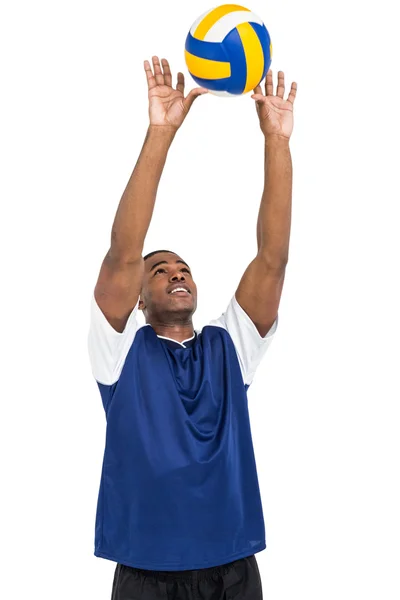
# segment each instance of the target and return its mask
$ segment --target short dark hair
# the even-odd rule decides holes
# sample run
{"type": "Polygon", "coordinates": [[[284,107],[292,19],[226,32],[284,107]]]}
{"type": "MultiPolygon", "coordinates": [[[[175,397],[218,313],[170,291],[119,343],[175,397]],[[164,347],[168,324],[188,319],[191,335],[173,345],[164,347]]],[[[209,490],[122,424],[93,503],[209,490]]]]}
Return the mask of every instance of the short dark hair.
{"type": "Polygon", "coordinates": [[[144,262],[145,261],[153,256],[158,253],[172,253],[176,254],[174,252],[167,250],[158,250],[150,253],[143,257],[144,262]]]}

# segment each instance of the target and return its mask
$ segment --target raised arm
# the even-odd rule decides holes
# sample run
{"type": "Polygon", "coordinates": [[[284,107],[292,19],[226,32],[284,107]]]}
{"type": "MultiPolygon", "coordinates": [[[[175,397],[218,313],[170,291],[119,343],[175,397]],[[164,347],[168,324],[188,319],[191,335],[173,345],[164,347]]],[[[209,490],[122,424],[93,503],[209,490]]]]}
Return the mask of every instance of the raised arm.
{"type": "Polygon", "coordinates": [[[264,95],[259,85],[252,97],[255,101],[262,131],[265,137],[265,183],[257,223],[257,237],[258,253],[245,272],[236,291],[236,298],[238,302],[254,323],[259,333],[263,337],[267,334],[276,319],[283,287],[286,265],[288,260],[291,217],[292,185],[292,165],[289,141],[293,128],[293,106],[297,89],[296,83],[292,84],[287,100],[284,99],[285,84],[283,71],[278,73],[278,82],[276,95],[274,95],[272,71],[268,71],[264,95]]]}
{"type": "Polygon", "coordinates": [[[148,60],[144,63],[149,93],[149,127],[141,153],[120,201],[112,228],[110,248],[103,261],[94,293],[96,301],[110,324],[117,331],[121,333],[124,329],[129,316],[136,304],[141,290],[144,267],[142,253],[145,239],[153,213],[158,187],[169,149],[177,131],[182,124],[195,98],[208,91],[202,88],[193,89],[186,98],[184,94],[184,75],[178,72],[177,88],[172,88],[172,77],[168,61],[163,59],[160,65],[158,57],[153,57],[153,70],[148,60]]]}

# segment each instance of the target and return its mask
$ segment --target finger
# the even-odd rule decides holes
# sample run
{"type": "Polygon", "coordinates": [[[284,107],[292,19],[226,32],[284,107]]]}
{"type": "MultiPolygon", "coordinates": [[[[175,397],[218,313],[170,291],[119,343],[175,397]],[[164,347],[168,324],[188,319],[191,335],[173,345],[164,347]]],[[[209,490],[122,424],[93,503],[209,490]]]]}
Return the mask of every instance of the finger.
{"type": "Polygon", "coordinates": [[[255,105],[258,117],[259,116],[260,118],[260,112],[261,108],[265,103],[266,96],[265,96],[262,94],[254,94],[251,96],[255,101],[255,105]]]}
{"type": "Polygon", "coordinates": [[[157,85],[164,85],[164,76],[161,70],[159,59],[157,56],[153,56],[152,60],[155,77],[155,78],[157,85]]]}
{"type": "Polygon", "coordinates": [[[268,96],[272,96],[273,94],[273,73],[271,69],[267,73],[265,85],[266,95],[268,96]]]}
{"type": "Polygon", "coordinates": [[[149,90],[157,86],[149,61],[145,60],[147,61],[144,61],[144,66],[146,74],[148,85],[149,90]]]}
{"type": "Polygon", "coordinates": [[[168,60],[164,59],[163,58],[161,62],[163,68],[165,84],[171,87],[172,87],[172,76],[168,60]]]}
{"type": "Polygon", "coordinates": [[[266,97],[262,94],[254,94],[250,97],[253,99],[257,102],[264,102],[264,101],[266,97]]]}
{"type": "Polygon", "coordinates": [[[285,90],[285,84],[284,73],[281,71],[279,71],[278,74],[278,78],[277,91],[276,95],[281,98],[283,99],[285,90]]]}
{"type": "Polygon", "coordinates": [[[182,93],[184,93],[185,81],[184,74],[180,72],[178,73],[177,84],[176,89],[182,93]]]}
{"type": "Polygon", "coordinates": [[[295,82],[293,82],[291,86],[291,88],[290,92],[288,96],[288,101],[292,103],[293,104],[295,100],[297,91],[297,83],[295,82]]]}
{"type": "MultiPolygon", "coordinates": [[[[254,88],[254,93],[252,96],[252,98],[256,96],[261,97],[265,97],[262,91],[261,85],[259,85],[254,88]]],[[[260,111],[260,104],[259,102],[255,102],[256,112],[257,110],[257,114],[259,117],[260,111]]]]}
{"type": "Polygon", "coordinates": [[[208,90],[204,88],[196,88],[192,90],[184,101],[184,104],[186,111],[189,111],[192,105],[196,98],[200,96],[208,93],[208,90]]]}

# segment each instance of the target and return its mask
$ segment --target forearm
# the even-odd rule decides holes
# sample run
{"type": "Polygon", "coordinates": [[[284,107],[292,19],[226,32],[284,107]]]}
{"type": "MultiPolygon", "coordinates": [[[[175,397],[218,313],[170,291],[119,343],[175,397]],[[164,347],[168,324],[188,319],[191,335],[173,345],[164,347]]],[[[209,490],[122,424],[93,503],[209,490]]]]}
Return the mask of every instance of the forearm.
{"type": "Polygon", "coordinates": [[[166,127],[154,127],[150,126],[139,158],[121,198],[116,214],[112,228],[110,255],[114,258],[122,259],[126,261],[135,261],[141,257],[145,239],[152,218],[158,187],[170,146],[174,138],[176,130],[166,127]]]}
{"type": "Polygon", "coordinates": [[[291,218],[292,192],[292,165],[289,140],[281,136],[272,135],[265,138],[265,184],[258,217],[257,230],[258,254],[264,256],[271,266],[281,267],[286,264],[288,260],[291,218]]]}

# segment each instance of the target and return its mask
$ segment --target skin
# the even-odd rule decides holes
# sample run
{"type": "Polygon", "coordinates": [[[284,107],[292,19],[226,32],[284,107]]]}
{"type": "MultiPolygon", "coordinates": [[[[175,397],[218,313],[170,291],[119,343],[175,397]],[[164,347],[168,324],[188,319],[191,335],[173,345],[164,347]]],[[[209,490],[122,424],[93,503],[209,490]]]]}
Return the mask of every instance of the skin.
{"type": "MultiPolygon", "coordinates": [[[[192,316],[197,306],[197,289],[194,295],[170,297],[168,288],[175,283],[186,283],[196,289],[190,274],[183,271],[177,255],[166,253],[161,257],[157,254],[145,261],[142,256],[145,239],[152,218],[158,187],[170,146],[188,114],[196,98],[208,92],[202,88],[195,88],[186,97],[183,73],[178,74],[176,87],[173,87],[169,62],[153,56],[152,65],[146,60],[144,64],[148,87],[150,123],[140,156],[120,201],[112,229],[110,247],[103,261],[94,293],[97,303],[112,327],[119,332],[123,331],[129,316],[140,296],[139,308],[143,311],[147,322],[153,326],[157,334],[181,341],[193,336],[192,316]],[[168,263],[162,267],[166,270],[154,276],[151,266],[163,258],[168,263]]],[[[265,161],[265,182],[257,222],[257,253],[243,275],[235,294],[237,301],[253,322],[261,337],[266,335],[277,316],[288,259],[291,216],[292,184],[292,167],[289,143],[293,128],[293,106],[298,86],[293,82],[285,100],[285,80],[283,72],[278,72],[278,84],[274,94],[273,75],[269,70],[265,84],[265,93],[259,85],[252,94],[264,139],[265,161]]]]}
{"type": "Polygon", "coordinates": [[[293,128],[293,106],[297,91],[297,84],[292,82],[287,99],[285,99],[285,77],[282,71],[278,71],[278,83],[274,95],[273,74],[271,70],[267,74],[264,94],[260,85],[255,89],[252,97],[256,103],[256,109],[264,139],[265,164],[264,171],[264,188],[259,210],[257,226],[257,255],[246,270],[236,292],[236,299],[252,320],[261,336],[266,335],[277,317],[284,281],[289,251],[292,199],[292,164],[289,143],[293,128]]]}
{"type": "Polygon", "coordinates": [[[181,342],[190,338],[194,335],[192,317],[197,307],[197,287],[192,277],[191,269],[180,256],[173,253],[161,253],[156,254],[145,261],[145,270],[140,298],[139,307],[144,313],[146,322],[151,324],[157,334],[174,339],[181,342]],[[190,294],[178,293],[171,294],[167,293],[174,287],[189,287],[190,294]]]}
{"type": "Polygon", "coordinates": [[[144,64],[148,87],[149,109],[149,124],[142,150],[119,203],[115,218],[112,226],[110,247],[103,260],[94,293],[97,303],[111,326],[119,333],[123,332],[129,316],[136,304],[142,288],[145,271],[145,265],[142,255],[146,235],[151,221],[160,180],[171,144],[197,97],[208,92],[201,88],[196,88],[185,97],[185,81],[182,73],[178,73],[176,88],[172,86],[172,78],[168,62],[164,58],[161,63],[155,55],[152,60],[152,67],[147,60],[144,64]]]}

